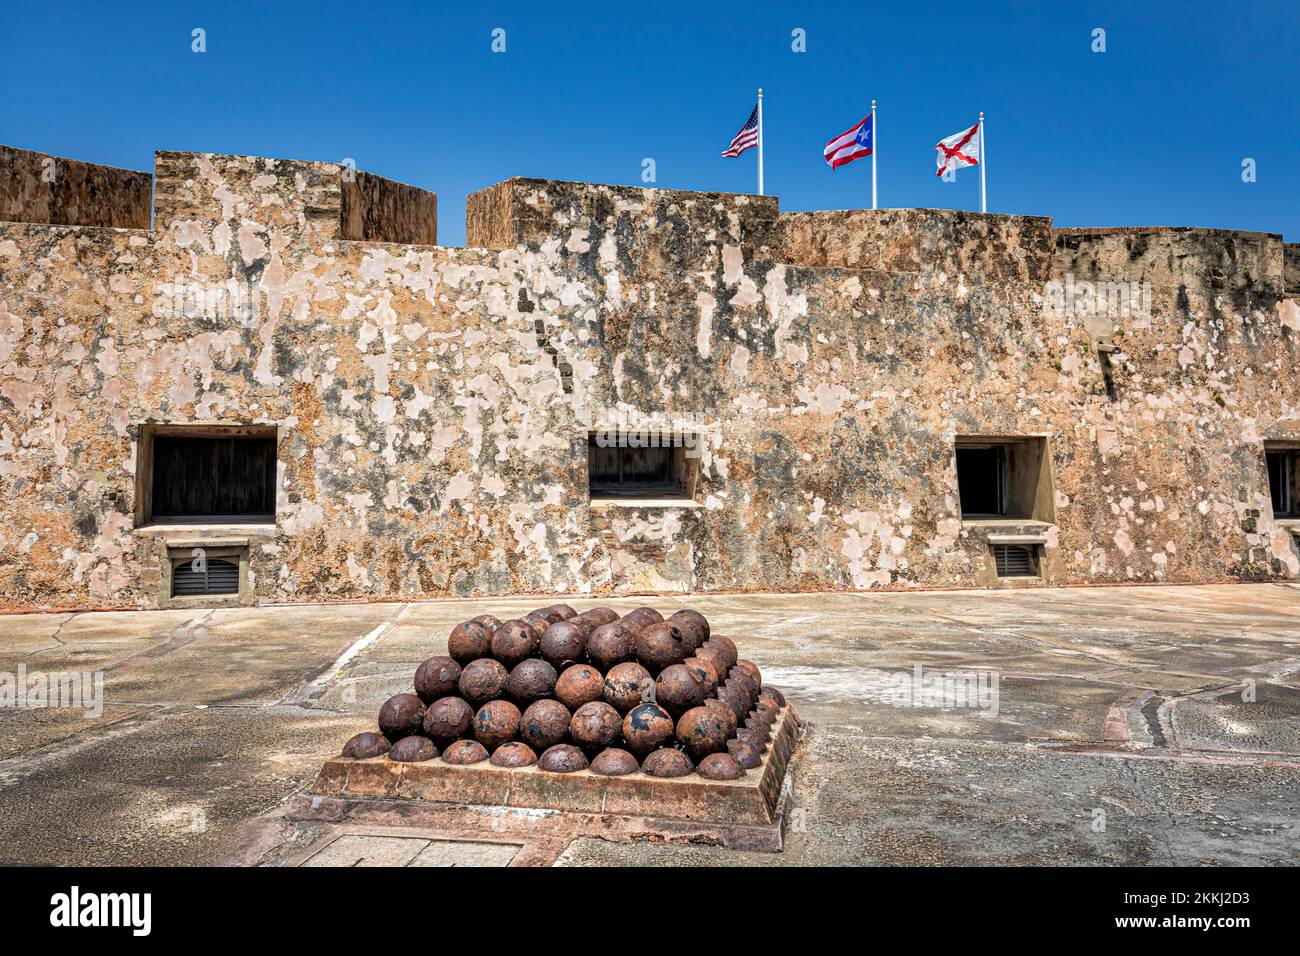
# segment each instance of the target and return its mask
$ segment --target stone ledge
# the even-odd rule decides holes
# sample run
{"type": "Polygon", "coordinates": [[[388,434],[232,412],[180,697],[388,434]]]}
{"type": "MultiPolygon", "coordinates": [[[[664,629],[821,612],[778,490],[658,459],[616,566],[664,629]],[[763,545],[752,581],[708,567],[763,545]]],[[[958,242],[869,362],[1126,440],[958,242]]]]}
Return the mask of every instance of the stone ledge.
{"type": "Polygon", "coordinates": [[[788,702],[775,723],[762,763],[739,781],[711,781],[695,775],[668,779],[651,777],[639,772],[622,777],[605,777],[586,770],[565,774],[552,773],[533,767],[513,769],[493,766],[486,761],[468,766],[446,764],[439,759],[416,763],[398,763],[385,756],[361,760],[338,757],[327,761],[314,782],[294,799],[288,812],[289,819],[346,819],[370,802],[420,802],[639,817],[769,828],[780,821],[782,784],[798,738],[799,720],[788,702]]]}

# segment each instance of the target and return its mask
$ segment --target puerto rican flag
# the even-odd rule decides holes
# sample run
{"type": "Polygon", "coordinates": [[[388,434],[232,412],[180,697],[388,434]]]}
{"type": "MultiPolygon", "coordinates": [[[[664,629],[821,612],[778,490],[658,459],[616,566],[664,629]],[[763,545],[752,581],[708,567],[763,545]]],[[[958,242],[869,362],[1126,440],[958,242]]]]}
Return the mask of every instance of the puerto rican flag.
{"type": "Polygon", "coordinates": [[[873,117],[869,115],[852,128],[829,141],[824,150],[824,159],[833,170],[857,159],[872,155],[873,149],[873,117]]]}
{"type": "Polygon", "coordinates": [[[972,166],[978,166],[980,161],[979,148],[979,125],[978,121],[973,127],[943,139],[936,145],[937,175],[942,177],[947,171],[972,166]]]}

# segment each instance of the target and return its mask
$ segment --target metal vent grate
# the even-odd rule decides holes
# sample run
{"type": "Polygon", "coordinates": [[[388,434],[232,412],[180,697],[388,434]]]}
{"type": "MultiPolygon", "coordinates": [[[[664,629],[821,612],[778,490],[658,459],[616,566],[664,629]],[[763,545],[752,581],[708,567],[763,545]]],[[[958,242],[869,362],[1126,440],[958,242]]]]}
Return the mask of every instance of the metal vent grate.
{"type": "Polygon", "coordinates": [[[206,560],[206,572],[195,572],[191,558],[174,561],[172,573],[172,596],[178,597],[199,595],[232,594],[239,594],[239,568],[237,563],[222,559],[210,558],[206,560]]]}
{"type": "Polygon", "coordinates": [[[1033,556],[1029,547],[1014,545],[992,545],[997,577],[1030,577],[1034,575],[1032,568],[1033,562],[1033,556]]]}

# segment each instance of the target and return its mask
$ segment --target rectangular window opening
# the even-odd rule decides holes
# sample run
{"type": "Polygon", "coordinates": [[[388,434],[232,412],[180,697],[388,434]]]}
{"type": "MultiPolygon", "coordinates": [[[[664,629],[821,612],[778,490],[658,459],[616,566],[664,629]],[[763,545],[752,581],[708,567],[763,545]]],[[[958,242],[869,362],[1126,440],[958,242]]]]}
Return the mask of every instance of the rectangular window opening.
{"type": "Polygon", "coordinates": [[[1050,522],[1054,520],[1049,462],[1046,453],[1046,438],[1035,436],[984,438],[972,437],[957,437],[955,452],[961,512],[964,519],[1017,519],[1050,522]]]}
{"type": "Polygon", "coordinates": [[[1267,467],[1267,475],[1274,518],[1300,518],[1300,447],[1270,447],[1266,445],[1265,455],[1267,467]]]}
{"type": "Polygon", "coordinates": [[[277,443],[275,426],[142,426],[138,452],[137,519],[140,523],[269,523],[275,520],[277,443]]]}
{"type": "Polygon", "coordinates": [[[669,499],[693,500],[698,470],[697,436],[678,433],[651,431],[609,431],[589,432],[587,444],[588,456],[589,494],[592,499],[635,500],[669,499]]]}

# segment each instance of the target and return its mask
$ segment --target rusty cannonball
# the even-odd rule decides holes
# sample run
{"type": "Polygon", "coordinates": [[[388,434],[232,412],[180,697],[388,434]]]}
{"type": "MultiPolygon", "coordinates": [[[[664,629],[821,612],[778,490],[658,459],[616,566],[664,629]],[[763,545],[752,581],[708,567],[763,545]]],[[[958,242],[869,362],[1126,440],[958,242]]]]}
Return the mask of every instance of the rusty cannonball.
{"type": "Polygon", "coordinates": [[[735,735],[736,739],[749,744],[753,746],[760,754],[766,752],[768,735],[762,731],[754,728],[741,728],[735,735]]]}
{"type": "Polygon", "coordinates": [[[454,628],[448,638],[448,653],[462,667],[473,660],[489,656],[491,651],[492,632],[482,621],[472,620],[461,623],[454,628]]]}
{"type": "Polygon", "coordinates": [[[639,768],[638,762],[634,756],[626,750],[615,748],[608,748],[596,756],[592,761],[590,767],[593,773],[608,776],[621,776],[637,772],[639,768]]]}
{"type": "Polygon", "coordinates": [[[671,748],[654,749],[642,762],[642,771],[650,776],[662,778],[671,778],[684,776],[690,774],[694,768],[690,759],[681,751],[671,748]]]}
{"type": "Polygon", "coordinates": [[[489,751],[512,739],[519,733],[521,722],[521,713],[515,704],[504,700],[495,700],[487,703],[475,714],[473,725],[473,736],[489,751]]]}
{"type": "Polygon", "coordinates": [[[625,621],[620,620],[599,626],[592,631],[585,644],[585,650],[592,663],[605,672],[618,664],[631,660],[633,653],[634,630],[626,625],[625,621]]]}
{"type": "Polygon", "coordinates": [[[742,724],[748,713],[749,704],[744,692],[737,686],[727,682],[716,690],[716,699],[726,705],[731,711],[738,724],[742,724]]]}
{"type": "Polygon", "coordinates": [[[548,699],[537,701],[527,707],[521,718],[520,735],[521,739],[537,752],[541,752],[563,741],[567,735],[571,717],[569,710],[558,701],[548,699]]]}
{"type": "Polygon", "coordinates": [[[739,667],[735,667],[729,673],[725,683],[736,687],[743,691],[748,701],[756,703],[758,695],[758,688],[755,684],[749,672],[739,667]]]}
{"type": "Polygon", "coordinates": [[[462,667],[450,657],[444,656],[435,656],[426,660],[417,668],[414,679],[414,688],[417,695],[427,704],[456,691],[462,667]]]}
{"type": "Polygon", "coordinates": [[[587,638],[586,634],[580,626],[567,619],[550,625],[542,634],[538,649],[541,657],[557,669],[582,660],[587,638]]]}
{"type": "Polygon", "coordinates": [[[536,609],[525,615],[525,619],[534,619],[541,620],[545,622],[539,632],[544,632],[545,628],[553,624],[565,619],[564,615],[560,612],[557,605],[552,605],[542,608],[536,609]]]}
{"type": "Polygon", "coordinates": [[[472,621],[480,623],[491,633],[495,631],[501,625],[502,621],[493,615],[489,614],[482,614],[471,619],[472,621]]]}
{"type": "Polygon", "coordinates": [[[622,730],[625,741],[632,752],[641,755],[647,754],[666,743],[673,737],[674,725],[671,716],[662,708],[654,703],[642,703],[632,708],[624,718],[622,730]]]}
{"type": "Polygon", "coordinates": [[[491,656],[510,668],[532,656],[537,650],[541,631],[536,629],[527,620],[518,619],[504,622],[492,636],[490,642],[491,656]]]}
{"type": "Polygon", "coordinates": [[[770,685],[766,685],[760,692],[760,699],[769,701],[779,710],[785,706],[786,702],[784,695],[776,688],[770,685]]]}
{"type": "Polygon", "coordinates": [[[441,747],[445,747],[468,733],[474,716],[474,711],[470,704],[459,697],[448,696],[434,702],[426,709],[422,725],[423,732],[441,747]]]}
{"type": "Polygon", "coordinates": [[[756,689],[761,690],[762,684],[761,673],[758,667],[750,661],[743,659],[738,659],[734,666],[738,667],[747,672],[752,679],[756,689]]]}
{"type": "Polygon", "coordinates": [[[724,674],[737,664],[738,657],[738,650],[736,644],[729,638],[719,635],[715,635],[707,640],[705,645],[720,654],[725,662],[724,674]]]}
{"type": "Polygon", "coordinates": [[[737,762],[742,769],[755,769],[761,765],[761,752],[752,743],[736,739],[727,740],[727,749],[730,754],[737,762]]]}
{"type": "Polygon", "coordinates": [[[725,752],[728,735],[728,723],[716,708],[708,708],[701,706],[689,710],[679,719],[676,729],[676,736],[691,757],[697,761],[711,754],[725,752]]]}
{"type": "Polygon", "coordinates": [[[654,681],[649,672],[639,664],[632,662],[627,662],[616,665],[610,669],[603,682],[602,695],[603,700],[612,706],[621,714],[625,714],[642,701],[648,689],[654,686],[654,681]]]}
{"type": "Polygon", "coordinates": [[[445,749],[442,755],[443,762],[455,765],[467,765],[480,762],[488,757],[488,753],[482,744],[475,740],[464,739],[454,742],[445,749]]]}
{"type": "Polygon", "coordinates": [[[687,655],[693,654],[698,648],[702,647],[705,641],[704,629],[693,619],[673,616],[667,620],[670,625],[678,629],[682,635],[682,641],[687,655]]]}
{"type": "Polygon", "coordinates": [[[666,621],[643,628],[634,636],[634,648],[637,660],[653,674],[671,665],[681,663],[689,653],[682,628],[678,625],[666,621]]]}
{"type": "Polygon", "coordinates": [[[537,611],[533,611],[518,619],[521,622],[528,625],[535,633],[538,638],[554,621],[537,611]]]}
{"type": "Polygon", "coordinates": [[[379,730],[389,741],[398,741],[408,736],[419,734],[426,706],[415,693],[400,693],[389,698],[381,707],[378,717],[379,730]]]}
{"type": "Polygon", "coordinates": [[[745,776],[744,770],[734,756],[728,753],[715,753],[703,758],[699,763],[697,771],[702,777],[712,780],[736,780],[745,776]]]}
{"type": "Polygon", "coordinates": [[[528,659],[519,663],[511,670],[506,686],[506,692],[514,700],[524,706],[532,702],[552,695],[557,679],[556,669],[544,660],[528,659]]]}
{"type": "Polygon", "coordinates": [[[664,619],[662,615],[653,608],[647,606],[637,608],[620,618],[620,623],[624,624],[628,629],[634,632],[651,625],[661,623],[664,619]]]}
{"type": "Polygon", "coordinates": [[[758,716],[766,721],[769,727],[776,723],[779,717],[779,708],[772,702],[770,698],[765,698],[760,695],[754,708],[754,711],[758,716]]]}
{"type": "Polygon", "coordinates": [[[555,698],[571,710],[575,710],[583,704],[601,699],[603,688],[603,679],[601,674],[595,667],[581,664],[569,667],[560,675],[555,686],[555,698]]]}
{"type": "Polygon", "coordinates": [[[733,737],[741,724],[737,719],[733,710],[724,702],[715,698],[704,701],[703,706],[716,711],[722,718],[726,726],[726,734],[729,739],[733,737]]]}
{"type": "Polygon", "coordinates": [[[363,732],[352,737],[345,744],[342,751],[342,757],[353,759],[366,759],[376,757],[386,753],[391,749],[390,743],[383,735],[373,732],[363,732]]]}
{"type": "Polygon", "coordinates": [[[575,609],[568,605],[563,603],[559,603],[551,606],[546,610],[555,611],[559,616],[559,620],[568,620],[578,615],[575,609]]]}
{"type": "Polygon", "coordinates": [[[569,735],[574,743],[592,753],[605,749],[616,741],[622,729],[622,718],[612,706],[602,701],[595,701],[584,704],[575,711],[569,725],[569,735]]]}
{"type": "Polygon", "coordinates": [[[591,621],[597,626],[614,621],[618,620],[619,616],[616,612],[609,608],[604,606],[599,606],[584,612],[579,616],[591,621]]]}
{"type": "Polygon", "coordinates": [[[412,735],[398,740],[389,751],[389,759],[400,762],[416,762],[429,760],[438,756],[438,749],[429,739],[422,736],[412,735]]]}
{"type": "Polygon", "coordinates": [[[670,619],[684,620],[688,620],[697,626],[702,634],[702,641],[707,641],[711,635],[711,631],[709,623],[706,617],[698,611],[691,609],[682,609],[670,616],[670,619]]]}
{"type": "Polygon", "coordinates": [[[509,741],[500,745],[492,754],[490,761],[493,765],[501,767],[516,768],[530,766],[536,763],[538,758],[533,749],[523,742],[515,741],[509,741]]]}
{"type": "Polygon", "coordinates": [[[594,619],[586,617],[580,614],[562,623],[568,623],[578,628],[583,633],[584,640],[602,623],[594,619]]]}
{"type": "Polygon", "coordinates": [[[688,668],[704,686],[706,698],[710,697],[717,691],[718,679],[717,671],[710,661],[695,656],[687,658],[682,665],[688,668]]]}
{"type": "Polygon", "coordinates": [[[670,713],[679,716],[689,710],[702,704],[706,695],[706,686],[695,672],[683,664],[669,665],[660,672],[655,682],[656,691],[655,695],[656,701],[670,713]]]}
{"type": "Polygon", "coordinates": [[[708,663],[714,670],[717,676],[717,681],[719,685],[724,682],[729,670],[725,655],[711,645],[707,644],[694,651],[694,658],[708,663]]]}
{"type": "Polygon", "coordinates": [[[503,664],[491,658],[481,658],[468,663],[462,671],[458,684],[461,695],[472,704],[478,706],[503,696],[510,673],[503,664]]]}
{"type": "Polygon", "coordinates": [[[575,772],[587,768],[589,764],[586,756],[580,748],[567,744],[558,744],[547,749],[539,759],[537,765],[540,769],[552,772],[563,773],[575,772]]]}

